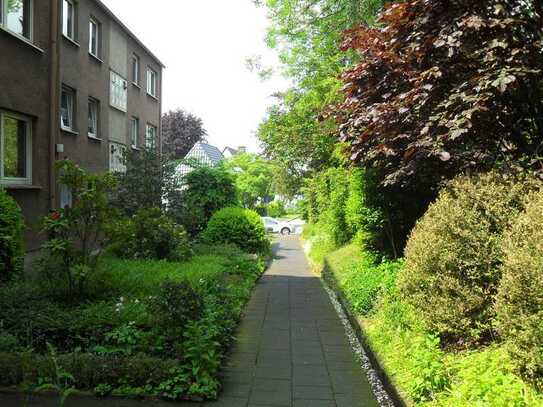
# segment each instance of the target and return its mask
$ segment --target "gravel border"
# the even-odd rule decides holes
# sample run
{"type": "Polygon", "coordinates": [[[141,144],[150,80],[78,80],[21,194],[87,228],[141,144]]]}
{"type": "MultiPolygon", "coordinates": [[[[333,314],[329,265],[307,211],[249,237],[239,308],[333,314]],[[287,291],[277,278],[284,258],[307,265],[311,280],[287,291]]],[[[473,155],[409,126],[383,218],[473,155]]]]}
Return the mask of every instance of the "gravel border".
{"type": "Polygon", "coordinates": [[[374,368],[363,347],[356,333],[351,324],[349,319],[345,313],[341,303],[338,298],[337,294],[329,287],[324,279],[321,279],[322,284],[328,295],[343,325],[351,346],[359,361],[362,369],[366,374],[372,390],[378,402],[381,407],[395,407],[395,403],[386,390],[380,378],[378,373],[374,368]]]}

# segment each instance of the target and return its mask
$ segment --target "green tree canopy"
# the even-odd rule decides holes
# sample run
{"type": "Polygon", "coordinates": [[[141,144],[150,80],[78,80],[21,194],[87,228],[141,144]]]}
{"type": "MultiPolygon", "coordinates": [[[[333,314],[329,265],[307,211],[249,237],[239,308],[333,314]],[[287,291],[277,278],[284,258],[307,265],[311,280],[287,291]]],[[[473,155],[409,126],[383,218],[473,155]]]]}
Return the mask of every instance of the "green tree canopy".
{"type": "Polygon", "coordinates": [[[259,202],[267,200],[274,195],[274,164],[271,162],[255,154],[244,153],[236,155],[223,163],[224,168],[232,174],[242,205],[247,208],[254,208],[259,202]]]}

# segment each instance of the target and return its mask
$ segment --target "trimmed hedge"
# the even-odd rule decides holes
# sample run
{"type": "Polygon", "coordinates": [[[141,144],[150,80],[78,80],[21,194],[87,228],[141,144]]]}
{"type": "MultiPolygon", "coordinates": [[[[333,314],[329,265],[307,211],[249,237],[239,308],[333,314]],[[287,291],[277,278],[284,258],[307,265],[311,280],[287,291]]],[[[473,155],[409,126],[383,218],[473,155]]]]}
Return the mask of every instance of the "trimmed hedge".
{"type": "Polygon", "coordinates": [[[202,240],[207,243],[212,244],[234,244],[243,250],[252,253],[264,253],[270,250],[270,245],[261,217],[255,212],[251,210],[235,207],[231,207],[222,209],[214,214],[208,224],[207,228],[202,235],[202,240]]]}
{"type": "Polygon", "coordinates": [[[22,270],[24,261],[23,238],[24,223],[21,210],[13,198],[10,197],[4,190],[0,188],[0,281],[4,281],[9,279],[16,273],[22,270]]]}
{"type": "Polygon", "coordinates": [[[519,217],[510,231],[504,236],[503,243],[504,260],[502,268],[503,275],[499,288],[496,305],[498,328],[501,334],[506,340],[508,350],[517,369],[522,376],[538,385],[543,387],[543,190],[529,197],[526,212],[519,217]]]}
{"type": "Polygon", "coordinates": [[[501,244],[503,232],[509,228],[512,222],[524,208],[524,197],[532,187],[531,182],[519,182],[512,178],[505,178],[495,172],[473,178],[461,177],[449,183],[435,203],[431,205],[426,214],[417,224],[411,235],[406,248],[406,261],[404,270],[400,275],[399,286],[406,299],[417,309],[429,330],[437,332],[448,342],[480,341],[488,339],[492,336],[494,312],[493,304],[501,274],[500,268],[503,256],[501,244]]]}

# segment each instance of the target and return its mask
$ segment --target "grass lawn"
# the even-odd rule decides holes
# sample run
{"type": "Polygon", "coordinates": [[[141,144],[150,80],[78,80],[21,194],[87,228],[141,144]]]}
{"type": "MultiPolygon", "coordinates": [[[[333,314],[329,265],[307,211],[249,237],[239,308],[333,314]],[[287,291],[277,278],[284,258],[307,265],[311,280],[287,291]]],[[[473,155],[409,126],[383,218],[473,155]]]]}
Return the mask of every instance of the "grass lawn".
{"type": "Polygon", "coordinates": [[[257,279],[264,269],[264,260],[245,254],[232,247],[202,247],[190,261],[182,263],[159,261],[123,260],[107,255],[100,259],[96,272],[91,275],[85,294],[77,298],[67,296],[64,281],[46,275],[13,282],[0,287],[0,383],[2,387],[34,390],[38,388],[75,389],[100,395],[148,395],[172,399],[197,398],[214,398],[220,388],[218,373],[244,306],[257,279]]]}

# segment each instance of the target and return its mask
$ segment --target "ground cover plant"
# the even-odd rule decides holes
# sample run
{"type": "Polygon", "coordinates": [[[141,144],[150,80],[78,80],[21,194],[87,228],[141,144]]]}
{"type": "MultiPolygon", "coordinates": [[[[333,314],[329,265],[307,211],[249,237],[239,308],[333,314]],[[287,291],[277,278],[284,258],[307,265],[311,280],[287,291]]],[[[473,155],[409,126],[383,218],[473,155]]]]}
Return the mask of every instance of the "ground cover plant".
{"type": "Polygon", "coordinates": [[[254,284],[263,269],[263,263],[231,246],[219,251],[209,247],[199,247],[197,256],[186,262],[168,262],[152,260],[129,260],[106,256],[99,260],[96,271],[88,278],[86,294],[81,300],[67,302],[63,296],[57,296],[54,288],[62,283],[37,277],[14,281],[0,288],[0,386],[33,389],[53,380],[55,363],[71,375],[71,387],[101,395],[152,395],[171,399],[192,398],[215,398],[219,389],[218,372],[244,304],[249,297],[254,284]],[[56,349],[56,363],[51,357],[49,347],[56,349]]]}

